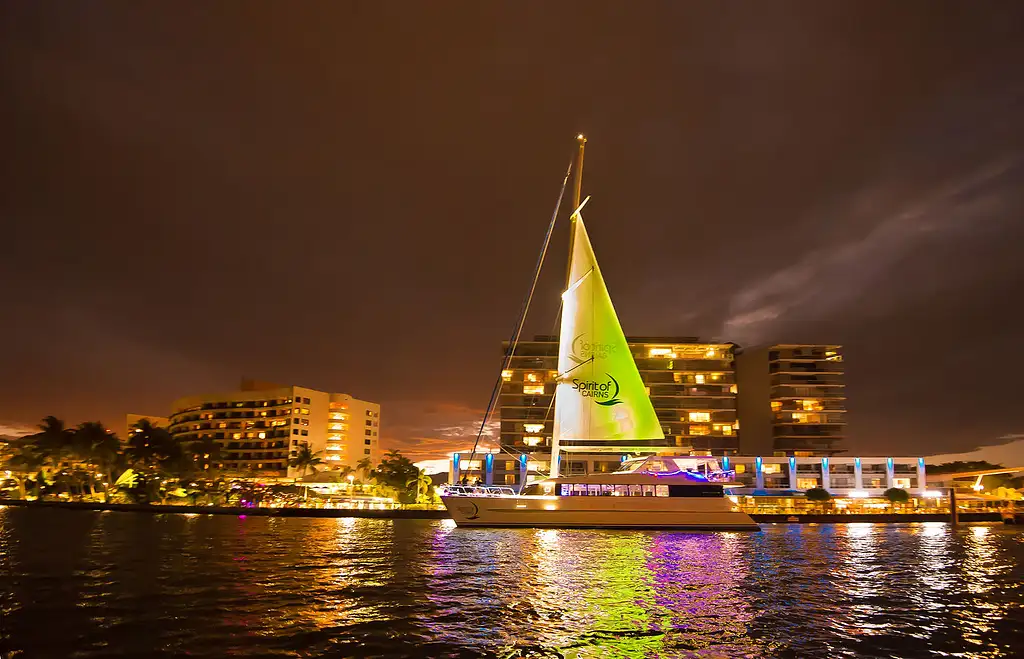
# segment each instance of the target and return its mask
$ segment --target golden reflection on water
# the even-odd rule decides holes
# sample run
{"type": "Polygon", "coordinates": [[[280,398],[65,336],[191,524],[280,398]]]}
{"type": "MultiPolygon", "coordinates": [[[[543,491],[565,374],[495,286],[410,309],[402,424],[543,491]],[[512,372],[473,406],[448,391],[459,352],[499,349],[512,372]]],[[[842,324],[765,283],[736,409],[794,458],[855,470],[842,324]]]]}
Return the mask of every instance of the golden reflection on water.
{"type": "Polygon", "coordinates": [[[842,657],[909,656],[1013,657],[1024,642],[1024,534],[1000,525],[905,524],[766,525],[760,533],[694,533],[585,530],[459,529],[450,521],[250,518],[108,515],[34,511],[0,510],[0,556],[8,559],[14,585],[5,611],[13,646],[29,656],[90,656],[100,648],[124,649],[124,656],[151,656],[170,651],[199,658],[231,656],[449,656],[539,659],[543,657],[842,657]],[[50,625],[58,614],[64,636],[36,632],[50,625]]]}

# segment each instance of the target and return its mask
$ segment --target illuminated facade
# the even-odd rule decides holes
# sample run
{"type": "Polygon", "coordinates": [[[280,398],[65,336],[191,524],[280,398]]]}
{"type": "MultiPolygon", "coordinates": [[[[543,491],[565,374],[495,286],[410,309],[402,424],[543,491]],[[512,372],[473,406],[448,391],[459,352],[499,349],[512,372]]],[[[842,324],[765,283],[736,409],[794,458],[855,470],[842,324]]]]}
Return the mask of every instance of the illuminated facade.
{"type": "Polygon", "coordinates": [[[766,347],[746,348],[736,351],[737,380],[743,393],[739,400],[739,412],[743,430],[742,452],[746,454],[801,457],[833,455],[842,452],[846,421],[844,370],[842,348],[837,345],[781,344],[766,347]]]}
{"type": "MultiPolygon", "coordinates": [[[[881,497],[885,490],[896,487],[923,496],[927,486],[926,463],[923,457],[817,457],[732,455],[720,457],[721,468],[735,471],[735,481],[739,486],[729,491],[738,495],[777,496],[819,487],[827,490],[835,496],[858,498],[881,497]]],[[[482,483],[498,485],[518,485],[525,475],[527,482],[546,478],[548,454],[525,454],[517,457],[492,449],[478,451],[473,457],[468,450],[452,455],[449,465],[449,482],[454,483],[464,476],[482,483]]],[[[616,471],[627,454],[562,454],[562,474],[572,476],[616,471]]]]}
{"type": "Polygon", "coordinates": [[[182,444],[211,438],[220,445],[220,468],[235,475],[296,478],[302,475],[301,469],[290,468],[288,462],[306,444],[321,461],[320,470],[352,466],[367,457],[376,465],[380,458],[379,430],[380,408],[378,404],[356,399],[347,394],[334,394],[296,386],[284,386],[244,381],[241,391],[183,398],[174,402],[168,428],[173,437],[182,444]]]}
{"type": "MultiPolygon", "coordinates": [[[[739,447],[737,409],[737,389],[734,366],[734,345],[729,343],[707,343],[693,337],[626,337],[632,354],[662,426],[665,439],[651,445],[651,449],[668,448],[675,452],[690,452],[720,455],[737,453],[739,447]]],[[[558,339],[554,336],[536,336],[533,341],[520,341],[508,369],[502,373],[503,382],[500,397],[501,446],[512,451],[541,452],[550,447],[553,424],[553,402],[557,371],[558,339]]]]}

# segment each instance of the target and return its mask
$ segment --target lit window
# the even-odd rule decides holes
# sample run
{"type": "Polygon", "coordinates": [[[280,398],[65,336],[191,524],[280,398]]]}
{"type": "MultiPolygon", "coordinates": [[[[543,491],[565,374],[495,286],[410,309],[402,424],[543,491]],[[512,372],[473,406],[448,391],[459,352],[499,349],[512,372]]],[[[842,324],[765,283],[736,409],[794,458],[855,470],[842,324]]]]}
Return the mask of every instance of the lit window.
{"type": "Polygon", "coordinates": [[[542,382],[542,377],[537,373],[529,372],[524,375],[524,381],[532,383],[542,382]]]}
{"type": "Polygon", "coordinates": [[[689,426],[689,434],[695,436],[701,436],[710,434],[710,427],[706,425],[700,425],[694,424],[689,426]]]}
{"type": "Polygon", "coordinates": [[[524,436],[523,441],[525,445],[533,447],[541,445],[543,438],[539,436],[524,436]]]}
{"type": "Polygon", "coordinates": [[[824,408],[819,400],[811,399],[806,399],[801,401],[803,410],[808,411],[820,411],[824,408]]]}
{"type": "Polygon", "coordinates": [[[730,387],[729,392],[733,394],[737,394],[738,392],[738,388],[736,384],[732,384],[730,387]]]}
{"type": "Polygon", "coordinates": [[[294,408],[293,411],[294,414],[299,414],[300,412],[300,408],[294,408]]]}
{"type": "Polygon", "coordinates": [[[308,415],[310,412],[309,408],[301,408],[301,413],[305,415],[308,415]]]}
{"type": "Polygon", "coordinates": [[[503,370],[501,373],[502,380],[506,382],[507,382],[511,381],[512,375],[513,374],[511,370],[503,370]]]}
{"type": "Polygon", "coordinates": [[[697,384],[705,384],[705,375],[703,374],[695,374],[694,377],[694,382],[697,384]]]}
{"type": "Polygon", "coordinates": [[[544,424],[527,423],[523,426],[526,433],[539,433],[543,432],[544,428],[544,424]]]}
{"type": "Polygon", "coordinates": [[[688,417],[690,422],[704,422],[702,423],[710,422],[711,418],[710,412],[696,412],[690,411],[688,417]]]}
{"type": "Polygon", "coordinates": [[[721,431],[723,435],[732,435],[732,429],[731,425],[724,425],[721,427],[721,431]]]}
{"type": "Polygon", "coordinates": [[[523,390],[523,394],[544,394],[544,384],[536,384],[534,385],[524,385],[523,390]]]}
{"type": "Polygon", "coordinates": [[[716,381],[721,380],[724,374],[720,373],[711,373],[710,377],[712,381],[716,381]]]}
{"type": "Polygon", "coordinates": [[[337,455],[328,455],[327,457],[326,455],[326,460],[331,461],[339,461],[341,460],[341,456],[337,455]]]}
{"type": "Polygon", "coordinates": [[[780,464],[776,463],[764,463],[762,470],[764,474],[773,474],[780,473],[781,469],[780,464]]]}
{"type": "Polygon", "coordinates": [[[797,478],[797,488],[803,490],[812,489],[818,487],[818,480],[815,478],[797,478]]]}
{"type": "Polygon", "coordinates": [[[671,348],[663,347],[658,347],[654,348],[650,348],[648,352],[649,357],[659,357],[673,359],[677,356],[676,355],[671,348]]]}
{"type": "Polygon", "coordinates": [[[792,420],[797,423],[802,423],[807,422],[808,414],[801,412],[792,412],[792,420]]]}
{"type": "Polygon", "coordinates": [[[650,396],[651,392],[651,390],[650,386],[645,386],[645,391],[646,395],[650,396]]]}
{"type": "Polygon", "coordinates": [[[259,432],[258,434],[258,438],[261,439],[265,439],[266,437],[266,432],[259,432]]]}
{"type": "Polygon", "coordinates": [[[736,464],[734,468],[735,472],[739,474],[745,473],[746,469],[746,465],[742,464],[736,464]]]}
{"type": "Polygon", "coordinates": [[[777,412],[781,410],[782,408],[782,402],[780,401],[771,401],[770,406],[771,404],[771,409],[773,412],[777,412]]]}
{"type": "Polygon", "coordinates": [[[711,347],[709,347],[705,353],[705,357],[709,359],[713,358],[716,356],[716,352],[715,348],[711,347]]]}
{"type": "Polygon", "coordinates": [[[242,434],[240,433],[234,433],[233,435],[232,433],[232,438],[237,440],[242,438],[242,434]]]}

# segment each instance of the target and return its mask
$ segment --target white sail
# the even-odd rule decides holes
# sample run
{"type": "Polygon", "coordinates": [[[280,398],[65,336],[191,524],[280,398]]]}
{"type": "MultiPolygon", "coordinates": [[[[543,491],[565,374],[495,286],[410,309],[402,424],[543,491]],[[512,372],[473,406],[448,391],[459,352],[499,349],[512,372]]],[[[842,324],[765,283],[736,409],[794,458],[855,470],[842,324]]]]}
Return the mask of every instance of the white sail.
{"type": "Polygon", "coordinates": [[[575,226],[567,288],[563,295],[558,361],[559,377],[555,395],[555,413],[552,446],[552,476],[558,476],[558,450],[561,440],[591,441],[596,446],[612,441],[619,443],[631,440],[660,440],[664,438],[661,426],[635,363],[616,315],[579,210],[572,216],[575,226]]]}

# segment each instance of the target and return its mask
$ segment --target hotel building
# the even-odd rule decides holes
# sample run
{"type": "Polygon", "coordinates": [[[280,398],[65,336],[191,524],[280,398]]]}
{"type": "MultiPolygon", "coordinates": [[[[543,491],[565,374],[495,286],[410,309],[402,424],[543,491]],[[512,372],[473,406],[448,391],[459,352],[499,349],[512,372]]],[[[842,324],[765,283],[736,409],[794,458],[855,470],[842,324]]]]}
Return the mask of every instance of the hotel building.
{"type": "MultiPolygon", "coordinates": [[[[737,389],[734,365],[734,344],[705,342],[693,337],[626,337],[631,351],[665,434],[664,441],[646,444],[643,448],[651,450],[663,449],[700,454],[735,454],[739,448],[737,408],[737,389]]],[[[554,336],[536,336],[533,341],[520,341],[507,370],[503,371],[499,413],[501,447],[516,452],[542,452],[550,446],[553,429],[553,403],[557,371],[558,338],[554,336]]],[[[622,449],[638,448],[634,441],[622,449]]]]}
{"type": "Polygon", "coordinates": [[[301,476],[301,469],[289,468],[289,460],[295,457],[302,446],[308,446],[327,469],[352,466],[366,457],[375,465],[380,459],[379,430],[380,404],[359,400],[347,394],[328,393],[296,386],[283,386],[244,380],[240,391],[183,398],[173,402],[168,428],[172,436],[182,444],[211,438],[220,445],[220,468],[237,475],[293,478],[301,476]]]}
{"type": "Polygon", "coordinates": [[[844,451],[846,416],[843,359],[841,345],[781,344],[765,347],[737,349],[736,358],[737,381],[742,392],[738,402],[743,431],[742,450],[743,454],[805,457],[833,455],[844,451]]]}

